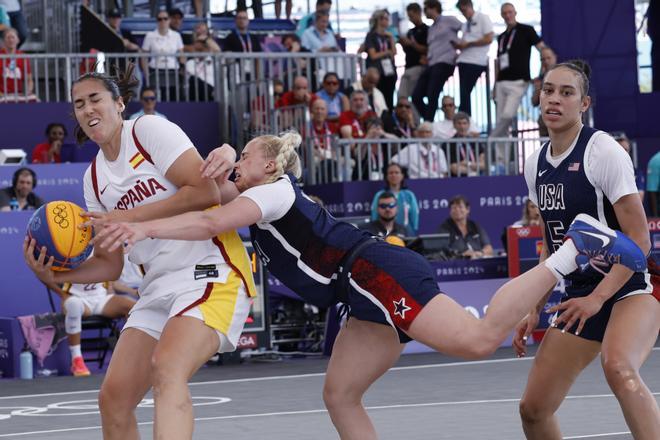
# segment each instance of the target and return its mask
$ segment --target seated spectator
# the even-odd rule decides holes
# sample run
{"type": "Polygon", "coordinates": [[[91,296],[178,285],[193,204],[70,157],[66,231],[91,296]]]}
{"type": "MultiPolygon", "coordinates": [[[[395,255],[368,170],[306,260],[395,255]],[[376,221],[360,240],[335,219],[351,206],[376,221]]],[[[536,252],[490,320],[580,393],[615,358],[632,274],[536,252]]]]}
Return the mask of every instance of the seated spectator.
{"type": "Polygon", "coordinates": [[[275,103],[275,108],[287,107],[297,105],[311,105],[314,101],[318,99],[318,96],[310,92],[309,83],[306,77],[302,76],[298,76],[294,80],[292,91],[285,92],[275,103]]]}
{"type": "MultiPolygon", "coordinates": [[[[215,72],[213,58],[209,55],[205,56],[192,58],[186,61],[186,71],[189,76],[189,95],[192,101],[209,101],[213,100],[213,93],[215,85],[215,72]]],[[[184,51],[194,52],[217,53],[221,51],[219,46],[215,41],[210,33],[208,26],[205,22],[200,22],[195,25],[193,35],[193,43],[184,47],[184,51]]]]}
{"type": "MultiPolygon", "coordinates": [[[[379,142],[366,143],[355,144],[352,149],[352,157],[355,161],[356,165],[353,169],[353,180],[379,180],[383,178],[383,171],[387,162],[385,160],[385,154],[386,146],[379,142]]],[[[364,139],[374,140],[387,139],[398,139],[394,136],[383,131],[382,122],[379,118],[374,116],[365,121],[365,131],[364,139]]]]}
{"type": "Polygon", "coordinates": [[[35,173],[31,169],[23,167],[18,169],[13,175],[12,182],[12,186],[4,189],[0,190],[0,211],[35,210],[45,203],[43,200],[32,191],[37,186],[37,178],[35,173]]]}
{"type": "MultiPolygon", "coordinates": [[[[452,176],[477,176],[486,169],[485,154],[485,146],[476,142],[457,141],[456,143],[446,143],[443,149],[449,153],[450,170],[452,176]]],[[[470,123],[469,115],[463,112],[458,112],[454,117],[454,127],[457,133],[452,137],[455,139],[461,139],[470,137],[469,129],[470,123]]]]}
{"type": "Polygon", "coordinates": [[[235,17],[235,29],[225,38],[223,46],[224,51],[229,52],[261,52],[262,50],[261,44],[257,36],[249,33],[249,27],[250,21],[248,15],[247,10],[243,9],[237,9],[235,17]]]}
{"type": "Polygon", "coordinates": [[[650,216],[655,217],[660,216],[660,152],[658,152],[649,160],[647,167],[647,184],[646,189],[648,193],[649,199],[650,216]]]}
{"type": "MultiPolygon", "coordinates": [[[[6,58],[0,59],[0,96],[4,95],[4,101],[36,101],[34,94],[34,84],[30,61],[26,58],[18,57],[16,58],[6,58]]],[[[6,54],[13,55],[19,55],[25,53],[18,49],[19,38],[16,29],[12,28],[5,29],[3,39],[4,47],[0,48],[0,55],[6,54]]]]}
{"type": "Polygon", "coordinates": [[[470,211],[470,205],[468,200],[464,196],[458,195],[450,199],[450,216],[440,225],[438,233],[450,233],[450,238],[449,247],[455,254],[463,257],[472,259],[493,256],[493,249],[486,231],[477,223],[468,219],[470,211]]]}
{"type": "MultiPolygon", "coordinates": [[[[316,13],[321,12],[326,12],[329,16],[332,4],[332,0],[317,0],[315,6],[315,11],[305,16],[299,20],[297,25],[296,34],[300,39],[307,29],[313,26],[315,21],[316,13]]],[[[327,28],[332,31],[331,23],[327,28]]]]}
{"type": "Polygon", "coordinates": [[[318,73],[316,67],[315,58],[311,56],[311,51],[301,45],[301,39],[295,34],[287,34],[282,37],[282,44],[286,51],[293,54],[304,53],[309,54],[309,57],[297,57],[284,60],[284,69],[283,74],[288,75],[309,77],[312,83],[312,89],[316,89],[317,85],[317,78],[314,72],[318,73]]]}
{"type": "Polygon", "coordinates": [[[157,29],[146,33],[141,50],[156,55],[149,58],[141,58],[142,69],[148,79],[148,85],[152,87],[159,87],[162,101],[172,101],[183,95],[184,90],[179,81],[179,63],[184,64],[186,60],[182,57],[177,57],[172,54],[183,50],[183,42],[179,33],[169,28],[170,17],[167,11],[159,11],[157,17],[157,29]]]}
{"type": "Polygon", "coordinates": [[[327,121],[337,122],[341,113],[350,109],[350,105],[348,97],[343,93],[339,91],[340,82],[336,73],[332,72],[327,72],[323,78],[322,87],[316,94],[317,96],[325,101],[327,105],[328,114],[327,121]]]}
{"type": "Polygon", "coordinates": [[[312,52],[336,52],[339,50],[334,33],[329,28],[329,14],[323,10],[316,13],[314,25],[305,30],[303,34],[300,38],[301,45],[312,52]]]}
{"type": "Polygon", "coordinates": [[[369,67],[366,71],[361,80],[354,83],[351,86],[348,90],[349,94],[356,90],[362,90],[366,92],[369,100],[369,108],[376,113],[376,115],[380,117],[384,111],[388,109],[384,94],[377,88],[380,78],[380,74],[377,68],[373,67],[369,67]]]}
{"type": "Polygon", "coordinates": [[[311,110],[311,121],[312,129],[311,133],[313,146],[314,162],[317,175],[317,182],[329,182],[337,176],[337,158],[332,149],[332,140],[338,133],[337,125],[327,120],[327,103],[322,99],[318,99],[312,103],[311,110]]]}
{"type": "Polygon", "coordinates": [[[397,203],[397,207],[396,222],[408,228],[413,236],[417,234],[419,223],[419,206],[415,194],[405,186],[404,173],[402,168],[399,164],[391,163],[387,167],[385,179],[385,188],[377,192],[374,196],[371,206],[371,219],[374,220],[378,219],[378,199],[383,192],[390,192],[396,197],[397,203]]]}
{"type": "Polygon", "coordinates": [[[108,24],[117,34],[121,36],[125,50],[128,52],[138,52],[141,50],[139,45],[137,41],[130,30],[121,28],[122,14],[118,8],[112,8],[107,12],[106,17],[108,24]]]}
{"type": "Polygon", "coordinates": [[[58,295],[62,302],[61,308],[65,315],[65,329],[72,359],[71,372],[76,377],[89,376],[90,373],[82,357],[81,344],[82,318],[94,315],[99,315],[113,319],[127,316],[136,301],[131,297],[109,293],[112,289],[112,283],[76,284],[66,283],[62,285],[49,284],[48,287],[58,295]]]}
{"type": "Polygon", "coordinates": [[[539,208],[529,199],[527,199],[523,208],[522,215],[521,219],[515,222],[512,226],[537,226],[541,224],[541,216],[539,208]]]}
{"type": "MultiPolygon", "coordinates": [[[[454,137],[456,133],[453,119],[456,113],[456,107],[454,98],[448,95],[444,95],[441,101],[441,109],[444,115],[444,119],[441,121],[433,122],[433,137],[447,139],[454,137]]],[[[470,120],[470,125],[468,130],[470,138],[479,136],[479,130],[472,120],[470,120]]]]}
{"type": "Polygon", "coordinates": [[[405,97],[399,97],[394,112],[388,111],[384,111],[381,116],[385,132],[392,134],[400,138],[408,138],[413,137],[413,133],[415,130],[415,125],[411,102],[405,97]]]}
{"type": "Polygon", "coordinates": [[[32,152],[32,163],[62,163],[61,153],[63,142],[68,133],[64,125],[60,123],[50,123],[47,127],[45,133],[47,137],[47,142],[42,143],[35,146],[32,152]]]}
{"type": "Polygon", "coordinates": [[[382,191],[378,196],[376,203],[377,218],[359,228],[369,232],[375,236],[381,237],[396,236],[402,239],[413,235],[409,228],[396,222],[397,213],[398,209],[396,196],[392,193],[388,191],[382,191]]]}
{"type": "Polygon", "coordinates": [[[340,136],[343,138],[365,138],[365,129],[364,125],[367,119],[377,116],[374,112],[369,109],[366,92],[359,90],[355,90],[350,96],[350,110],[341,113],[339,119],[339,124],[340,136]]]}
{"type": "Polygon", "coordinates": [[[165,115],[156,111],[157,99],[156,89],[153,87],[144,87],[141,92],[140,97],[140,101],[142,106],[141,110],[137,112],[132,114],[129,119],[135,119],[145,114],[150,115],[155,115],[167,119],[165,115]]]}
{"type": "MultiPolygon", "coordinates": [[[[638,192],[643,204],[644,198],[646,184],[645,183],[645,175],[642,173],[640,173],[636,166],[634,170],[635,174],[636,185],[638,190],[638,192]]],[[[619,133],[614,133],[612,134],[615,139],[624,149],[629,156],[631,156],[631,143],[628,137],[623,131],[619,133]]]]}
{"type": "Polygon", "coordinates": [[[184,46],[184,51],[189,52],[202,52],[221,53],[221,48],[215,40],[206,22],[201,22],[195,24],[190,44],[184,46]]]}
{"type": "MultiPolygon", "coordinates": [[[[405,147],[397,154],[392,157],[390,161],[407,168],[409,178],[439,178],[447,176],[448,168],[446,157],[444,151],[436,144],[428,142],[410,144],[405,147]]],[[[423,122],[415,133],[415,137],[422,138],[432,138],[432,124],[429,122],[423,122]]]]}

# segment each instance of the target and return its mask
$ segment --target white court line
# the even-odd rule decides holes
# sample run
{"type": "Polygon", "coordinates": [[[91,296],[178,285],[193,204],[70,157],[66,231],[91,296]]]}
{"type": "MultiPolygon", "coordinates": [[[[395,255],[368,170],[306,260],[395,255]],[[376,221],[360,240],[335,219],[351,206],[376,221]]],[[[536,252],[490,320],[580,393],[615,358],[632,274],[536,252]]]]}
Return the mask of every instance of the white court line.
{"type": "Polygon", "coordinates": [[[626,431],[624,432],[616,432],[597,434],[593,434],[583,435],[573,436],[563,437],[563,440],[578,439],[590,438],[594,438],[610,436],[614,436],[627,435],[632,433],[630,431],[626,431]]]}
{"type": "MultiPolygon", "coordinates": [[[[466,361],[445,363],[395,367],[389,369],[387,372],[449,367],[479,365],[529,361],[535,359],[532,357],[526,357],[522,358],[511,358],[473,361],[466,361]]],[[[305,378],[320,377],[325,376],[325,372],[321,373],[313,373],[293,375],[271,376],[249,378],[196,382],[189,383],[190,386],[236,383],[255,382],[275,380],[287,380],[305,378]]],[[[99,393],[98,389],[91,390],[64,392],[23,395],[5,396],[0,396],[0,400],[17,399],[21,398],[42,397],[83,394],[88,393],[99,393]]],[[[654,347],[651,351],[660,351],[660,347],[654,347]]]]}
{"type": "MultiPolygon", "coordinates": [[[[519,398],[512,399],[475,400],[465,401],[443,402],[436,402],[412,404],[401,404],[382,406],[376,406],[366,407],[367,410],[396,409],[442,406],[451,406],[498,403],[509,403],[520,402],[519,398]]],[[[200,421],[231,420],[249,418],[313,414],[326,413],[327,409],[316,409],[314,410],[288,411],[278,412],[246,414],[223,416],[194,418],[195,422],[200,421]]],[[[0,434],[0,438],[7,437],[14,437],[54,433],[68,432],[101,429],[101,426],[89,426],[91,427],[68,428],[40,431],[25,432],[8,434],[0,434]]],[[[568,400],[606,398],[614,398],[614,394],[600,394],[598,395],[586,395],[566,396],[567,401],[568,400]]],[[[598,437],[608,435],[618,435],[623,433],[592,434],[591,437],[598,437]]],[[[140,426],[152,425],[153,421],[137,423],[140,426]]],[[[589,436],[565,437],[567,439],[589,438],[589,436]]],[[[660,395],[660,393],[651,393],[654,395],[660,395]]]]}

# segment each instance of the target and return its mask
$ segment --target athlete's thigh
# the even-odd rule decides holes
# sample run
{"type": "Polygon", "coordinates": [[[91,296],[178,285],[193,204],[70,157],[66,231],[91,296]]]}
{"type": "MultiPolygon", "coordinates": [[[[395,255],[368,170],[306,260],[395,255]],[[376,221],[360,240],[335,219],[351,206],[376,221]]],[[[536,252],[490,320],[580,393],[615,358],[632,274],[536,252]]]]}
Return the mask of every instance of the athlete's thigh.
{"type": "Polygon", "coordinates": [[[102,310],[101,315],[109,318],[116,318],[126,316],[127,314],[136,302],[135,300],[129,297],[123,295],[119,295],[115,294],[110,298],[104,306],[102,310]]]}
{"type": "Polygon", "coordinates": [[[603,341],[602,350],[603,364],[614,358],[625,360],[633,367],[639,368],[647,358],[657,339],[660,328],[660,303],[651,295],[635,295],[619,300],[613,307],[603,341]]]}
{"type": "Polygon", "coordinates": [[[220,340],[216,330],[208,326],[202,321],[196,318],[188,316],[174,316],[167,321],[155,350],[154,357],[157,367],[173,373],[185,375],[189,379],[212,355],[218,351],[220,340]]]}
{"type": "Polygon", "coordinates": [[[158,341],[143,331],[133,328],[126,328],[121,334],[115,348],[104,380],[103,387],[111,387],[114,395],[118,393],[127,396],[136,406],[152,385],[151,374],[151,357],[158,341]]]}
{"type": "Polygon", "coordinates": [[[550,328],[546,333],[540,346],[535,356],[533,364],[528,377],[528,381],[522,399],[537,408],[541,407],[553,412],[557,409],[567,394],[575,380],[583,369],[590,364],[600,351],[600,343],[582,338],[568,333],[563,333],[558,329],[550,328]]]}
{"type": "Polygon", "coordinates": [[[326,376],[326,388],[337,389],[342,389],[361,394],[376,380],[381,376],[397,361],[404,346],[399,341],[399,337],[391,326],[362,320],[351,317],[341,329],[335,341],[326,376]]]}

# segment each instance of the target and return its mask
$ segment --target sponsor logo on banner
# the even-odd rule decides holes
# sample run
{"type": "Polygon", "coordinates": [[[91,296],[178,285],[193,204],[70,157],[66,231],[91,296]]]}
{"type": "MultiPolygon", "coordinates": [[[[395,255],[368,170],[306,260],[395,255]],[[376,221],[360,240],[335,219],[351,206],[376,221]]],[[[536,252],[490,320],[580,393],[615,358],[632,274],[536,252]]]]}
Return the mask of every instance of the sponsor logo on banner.
{"type": "Polygon", "coordinates": [[[257,348],[258,344],[257,343],[257,335],[253,333],[245,333],[247,334],[242,334],[239,339],[237,348],[240,349],[253,348],[257,348]]]}

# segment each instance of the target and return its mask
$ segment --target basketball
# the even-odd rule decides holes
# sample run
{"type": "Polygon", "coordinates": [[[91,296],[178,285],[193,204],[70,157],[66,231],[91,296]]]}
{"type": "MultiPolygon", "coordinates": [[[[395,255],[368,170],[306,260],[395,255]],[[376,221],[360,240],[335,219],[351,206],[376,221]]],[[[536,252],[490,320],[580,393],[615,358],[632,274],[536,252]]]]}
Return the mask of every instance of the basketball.
{"type": "Polygon", "coordinates": [[[55,258],[51,269],[57,271],[66,271],[76,267],[86,260],[92,251],[92,247],[89,243],[92,237],[92,227],[87,227],[79,230],[78,226],[85,221],[80,215],[84,210],[72,202],[65,201],[54,201],[43,205],[35,211],[29,221],[27,228],[27,234],[30,239],[36,239],[34,254],[35,258],[39,256],[40,250],[44,245],[47,249],[46,262],[51,255],[55,258]]]}

